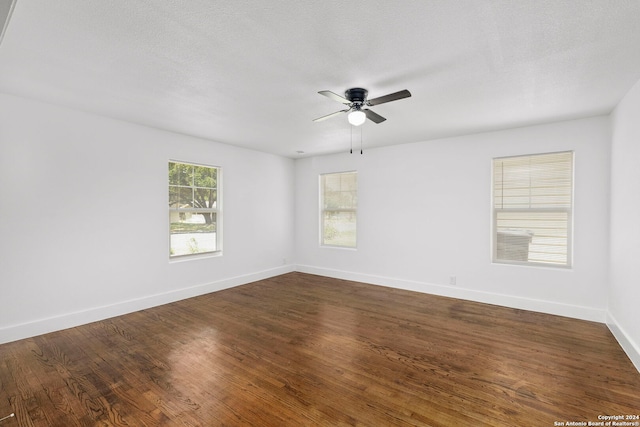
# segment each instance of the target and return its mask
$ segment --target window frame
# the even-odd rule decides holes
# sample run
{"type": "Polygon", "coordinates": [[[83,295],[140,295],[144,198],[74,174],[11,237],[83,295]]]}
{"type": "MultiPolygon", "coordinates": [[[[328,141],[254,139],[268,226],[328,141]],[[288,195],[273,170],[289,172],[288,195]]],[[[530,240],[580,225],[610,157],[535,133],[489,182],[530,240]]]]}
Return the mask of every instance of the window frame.
{"type": "Polygon", "coordinates": [[[168,227],[168,246],[169,260],[172,261],[217,256],[222,255],[222,168],[219,166],[169,159],[167,165],[169,168],[172,163],[196,167],[202,167],[216,170],[216,182],[215,187],[208,187],[196,186],[194,182],[189,186],[171,184],[170,176],[167,175],[167,181],[168,212],[169,216],[168,227]],[[210,250],[191,253],[177,254],[172,254],[172,241],[171,222],[172,213],[210,213],[214,215],[215,219],[215,250],[210,250]],[[171,187],[191,188],[192,190],[199,189],[214,189],[216,194],[214,203],[212,207],[204,208],[171,208],[171,187]]]}
{"type": "Polygon", "coordinates": [[[355,170],[350,170],[348,171],[332,172],[319,174],[318,184],[319,188],[319,243],[321,247],[330,248],[334,248],[350,250],[357,250],[357,235],[358,209],[357,205],[358,187],[358,172],[355,170]],[[354,174],[356,178],[355,190],[356,198],[355,207],[347,208],[325,209],[325,195],[323,183],[324,178],[331,175],[345,175],[348,174],[354,174]],[[344,245],[325,243],[325,212],[350,213],[355,217],[355,233],[353,245],[344,245]]]}
{"type": "Polygon", "coordinates": [[[574,221],[573,217],[575,204],[574,200],[575,196],[575,153],[572,149],[562,151],[497,157],[491,160],[491,187],[492,247],[491,253],[492,263],[499,264],[528,266],[567,269],[572,269],[573,265],[573,235],[574,221]],[[569,154],[571,163],[570,177],[571,181],[570,188],[571,193],[569,207],[523,208],[496,208],[496,196],[495,191],[496,187],[495,174],[496,161],[503,159],[527,158],[551,155],[560,155],[563,154],[569,154]],[[498,258],[498,217],[501,212],[518,213],[556,213],[566,215],[566,264],[536,261],[525,261],[502,259],[498,258]]]}

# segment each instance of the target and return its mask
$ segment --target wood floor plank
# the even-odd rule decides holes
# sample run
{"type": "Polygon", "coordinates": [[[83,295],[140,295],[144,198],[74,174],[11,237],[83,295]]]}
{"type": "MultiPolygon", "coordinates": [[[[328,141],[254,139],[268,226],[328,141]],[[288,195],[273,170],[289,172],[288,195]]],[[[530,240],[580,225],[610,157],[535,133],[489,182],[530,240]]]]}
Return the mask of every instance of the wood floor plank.
{"type": "Polygon", "coordinates": [[[597,421],[600,414],[638,414],[640,410],[640,376],[604,324],[298,273],[289,274],[119,317],[0,346],[0,414],[15,412],[16,417],[5,421],[2,427],[25,426],[364,426],[497,426],[530,425],[553,426],[555,422],[597,421]]]}

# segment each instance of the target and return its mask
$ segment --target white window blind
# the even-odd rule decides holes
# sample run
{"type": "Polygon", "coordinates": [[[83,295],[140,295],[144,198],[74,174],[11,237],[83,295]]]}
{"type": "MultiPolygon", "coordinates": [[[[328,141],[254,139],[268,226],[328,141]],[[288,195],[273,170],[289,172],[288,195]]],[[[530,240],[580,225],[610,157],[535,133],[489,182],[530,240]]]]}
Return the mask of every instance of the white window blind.
{"type": "Polygon", "coordinates": [[[528,263],[562,266],[571,266],[571,255],[573,180],[573,152],[554,153],[493,159],[494,254],[494,261],[499,262],[528,263]]]}
{"type": "Polygon", "coordinates": [[[341,173],[324,174],[320,176],[321,212],[321,245],[348,247],[356,248],[357,190],[357,172],[343,172],[341,173]]]}

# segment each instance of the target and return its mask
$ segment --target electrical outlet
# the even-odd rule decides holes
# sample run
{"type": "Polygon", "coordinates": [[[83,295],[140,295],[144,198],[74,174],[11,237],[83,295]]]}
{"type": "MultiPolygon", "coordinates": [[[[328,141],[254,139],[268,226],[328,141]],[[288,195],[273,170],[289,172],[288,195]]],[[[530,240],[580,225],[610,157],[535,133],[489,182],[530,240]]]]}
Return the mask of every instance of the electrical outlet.
{"type": "Polygon", "coordinates": [[[450,276],[449,281],[449,285],[454,286],[456,285],[457,280],[456,276],[450,276]]]}

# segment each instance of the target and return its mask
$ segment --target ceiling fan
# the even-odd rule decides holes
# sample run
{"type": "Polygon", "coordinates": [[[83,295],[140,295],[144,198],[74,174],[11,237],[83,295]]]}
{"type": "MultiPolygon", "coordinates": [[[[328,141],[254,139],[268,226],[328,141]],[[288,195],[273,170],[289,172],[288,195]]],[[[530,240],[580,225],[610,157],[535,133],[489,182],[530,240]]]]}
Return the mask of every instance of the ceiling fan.
{"type": "Polygon", "coordinates": [[[352,88],[346,90],[344,97],[327,90],[317,92],[318,93],[348,106],[349,108],[338,111],[318,118],[314,120],[315,122],[322,121],[342,113],[348,113],[348,122],[355,126],[359,126],[363,124],[367,118],[378,124],[387,119],[365,107],[373,106],[410,97],[411,93],[407,90],[404,90],[372,99],[367,99],[368,91],[362,88],[352,88]]]}

